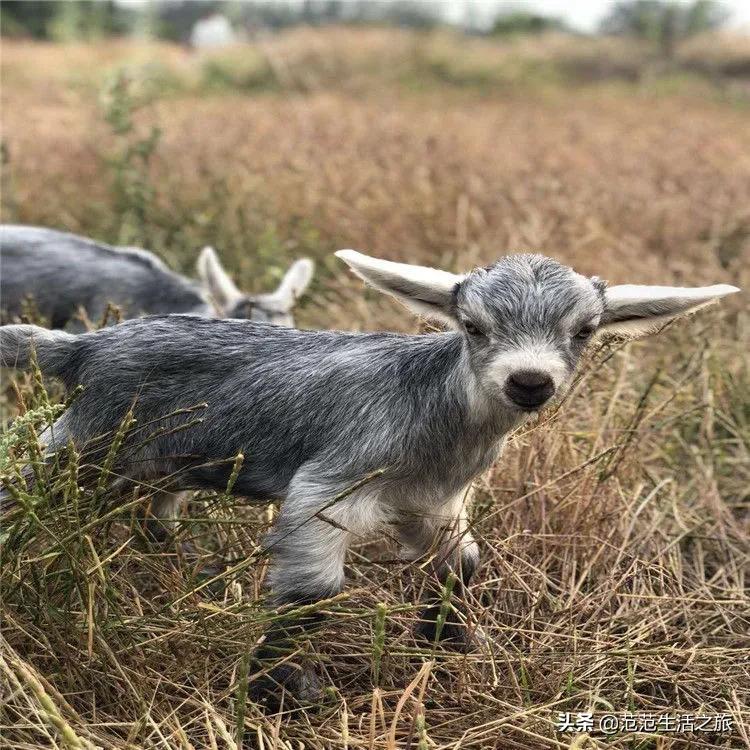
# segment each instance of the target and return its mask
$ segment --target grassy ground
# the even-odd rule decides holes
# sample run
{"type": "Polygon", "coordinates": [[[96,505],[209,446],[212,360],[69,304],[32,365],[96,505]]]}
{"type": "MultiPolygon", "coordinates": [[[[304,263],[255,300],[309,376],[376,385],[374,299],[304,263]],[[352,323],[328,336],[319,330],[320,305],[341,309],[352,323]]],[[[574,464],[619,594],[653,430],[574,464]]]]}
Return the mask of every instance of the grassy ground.
{"type": "MultiPolygon", "coordinates": [[[[473,618],[490,638],[468,656],[424,647],[411,636],[422,572],[397,561],[387,540],[354,545],[346,597],[327,604],[332,626],[306,646],[321,658],[330,695],[318,711],[267,716],[244,698],[249,655],[270,616],[261,607],[264,566],[256,551],[273,510],[244,508],[239,498],[197,496],[177,535],[231,564],[222,594],[200,589],[193,564],[145,549],[134,519],[152,488],[144,488],[113,508],[106,458],[95,467],[82,457],[41,476],[40,490],[3,522],[0,738],[4,747],[262,748],[662,748],[750,746],[749,504],[750,472],[750,329],[742,297],[644,342],[595,351],[567,402],[514,437],[501,462],[477,483],[473,523],[484,557],[470,596],[473,618]],[[559,712],[731,713],[735,728],[731,734],[579,736],[558,733],[553,726],[559,712]],[[87,474],[92,489],[78,490],[87,474]]],[[[711,80],[724,63],[713,45],[694,43],[678,53],[691,72],[654,70],[655,63],[609,42],[573,43],[562,38],[501,44],[392,32],[303,31],[203,59],[173,47],[3,45],[3,220],[58,227],[157,250],[173,267],[190,272],[200,246],[214,244],[245,289],[269,287],[292,257],[307,253],[320,263],[317,283],[298,317],[304,327],[417,330],[419,324],[393,304],[363,290],[329,256],[338,247],[356,247],[388,258],[463,270],[512,250],[538,250],[613,282],[750,284],[750,130],[742,83],[711,80]]],[[[0,439],[3,472],[35,457],[35,435],[63,397],[52,386],[50,402],[34,377],[4,374],[3,405],[7,415],[27,411],[0,439]]]]}

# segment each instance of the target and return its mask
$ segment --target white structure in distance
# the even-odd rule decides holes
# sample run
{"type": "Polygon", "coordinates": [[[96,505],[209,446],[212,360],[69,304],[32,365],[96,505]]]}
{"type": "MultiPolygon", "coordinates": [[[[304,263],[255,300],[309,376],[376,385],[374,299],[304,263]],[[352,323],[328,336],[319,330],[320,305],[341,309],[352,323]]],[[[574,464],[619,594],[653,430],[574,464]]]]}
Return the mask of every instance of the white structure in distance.
{"type": "Polygon", "coordinates": [[[223,47],[237,42],[237,36],[229,20],[223,14],[215,13],[196,22],[193,27],[190,34],[190,46],[197,50],[223,47]]]}

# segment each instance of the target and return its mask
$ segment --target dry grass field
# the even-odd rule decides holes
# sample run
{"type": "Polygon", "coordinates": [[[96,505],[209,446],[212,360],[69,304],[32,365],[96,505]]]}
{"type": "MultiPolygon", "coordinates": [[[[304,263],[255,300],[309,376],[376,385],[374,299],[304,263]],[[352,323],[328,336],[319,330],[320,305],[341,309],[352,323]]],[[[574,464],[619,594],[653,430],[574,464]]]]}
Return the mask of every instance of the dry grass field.
{"type": "MultiPolygon", "coordinates": [[[[412,637],[423,571],[398,561],[388,540],[364,540],[352,550],[346,595],[326,604],[331,626],[304,645],[319,656],[329,693],[319,709],[267,715],[245,698],[250,654],[271,615],[262,608],[264,563],[256,553],[274,510],[243,507],[240,497],[197,495],[178,533],[211,558],[229,562],[220,590],[208,592],[196,566],[179,556],[176,565],[142,545],[134,518],[152,488],[114,507],[106,471],[75,461],[42,473],[38,491],[3,519],[0,745],[5,748],[473,748],[750,748],[750,325],[745,294],[639,343],[610,342],[593,352],[568,398],[513,437],[500,463],[477,484],[472,523],[483,559],[470,594],[472,618],[488,640],[468,655],[425,646],[412,637]],[[732,715],[730,733],[567,734],[556,731],[557,714],[567,712],[732,715]],[[79,490],[76,472],[102,472],[93,490],[79,490]]],[[[654,73],[632,46],[557,38],[501,43],[393,31],[334,29],[296,32],[204,58],[176,47],[119,43],[67,47],[4,41],[2,53],[2,221],[47,225],[117,242],[147,246],[190,274],[199,248],[212,243],[246,290],[270,287],[293,257],[309,254],[320,265],[316,283],[297,316],[302,327],[414,331],[421,325],[405,311],[359,285],[330,254],[349,246],[390,259],[463,270],[513,251],[539,251],[613,282],[750,285],[750,107],[740,79],[728,84],[711,77],[722,63],[714,45],[698,40],[679,52],[696,72],[654,73]]],[[[35,436],[62,397],[52,383],[49,398],[34,377],[3,373],[4,423],[26,411],[0,438],[0,470],[10,475],[37,455],[35,436]]],[[[738,42],[727,47],[739,61],[747,50],[738,42]]]]}

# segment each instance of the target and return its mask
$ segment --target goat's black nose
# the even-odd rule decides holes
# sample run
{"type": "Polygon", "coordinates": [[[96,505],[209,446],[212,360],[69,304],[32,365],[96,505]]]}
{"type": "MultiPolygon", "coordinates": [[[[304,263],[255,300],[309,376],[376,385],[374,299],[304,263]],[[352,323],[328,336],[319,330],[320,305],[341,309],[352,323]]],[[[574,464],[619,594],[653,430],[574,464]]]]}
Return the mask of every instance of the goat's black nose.
{"type": "Polygon", "coordinates": [[[505,388],[506,395],[517,405],[525,409],[532,410],[537,408],[546,402],[553,394],[555,389],[553,380],[547,373],[537,370],[520,370],[511,374],[506,381],[505,388]]]}

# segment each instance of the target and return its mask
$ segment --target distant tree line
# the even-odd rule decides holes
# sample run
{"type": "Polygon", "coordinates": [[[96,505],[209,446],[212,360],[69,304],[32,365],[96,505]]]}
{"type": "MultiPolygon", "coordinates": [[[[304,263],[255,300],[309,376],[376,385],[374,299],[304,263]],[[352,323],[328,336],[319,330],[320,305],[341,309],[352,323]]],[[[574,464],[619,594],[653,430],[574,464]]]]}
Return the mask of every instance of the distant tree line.
{"type": "Polygon", "coordinates": [[[608,34],[633,36],[651,41],[657,45],[664,57],[669,58],[673,56],[676,43],[681,39],[721,26],[728,19],[728,13],[725,7],[713,0],[698,0],[685,4],[660,0],[624,0],[615,4],[601,25],[601,33],[608,34]]]}
{"type": "Polygon", "coordinates": [[[47,39],[63,37],[80,38],[128,33],[131,28],[132,15],[129,10],[111,0],[71,0],[67,2],[57,2],[53,0],[3,0],[0,4],[0,28],[3,35],[23,35],[41,39],[47,39]]]}
{"type": "MultiPolygon", "coordinates": [[[[24,35],[42,39],[84,39],[110,35],[135,33],[182,42],[187,41],[194,23],[214,13],[222,13],[237,27],[251,29],[277,29],[297,25],[321,25],[333,23],[393,25],[414,28],[429,28],[445,23],[440,3],[427,0],[392,0],[388,2],[368,0],[304,0],[300,2],[270,2],[266,0],[158,0],[135,7],[108,0],[4,0],[0,6],[0,24],[3,35],[24,35]]],[[[615,3],[601,25],[601,33],[633,36],[653,41],[667,58],[671,55],[678,39],[721,25],[728,18],[725,8],[715,0],[695,0],[689,3],[679,3],[674,0],[622,0],[615,3]]],[[[569,30],[561,19],[525,10],[499,10],[494,22],[480,31],[496,35],[529,34],[569,30]]]]}
{"type": "Polygon", "coordinates": [[[421,28],[433,27],[442,22],[440,4],[421,0],[396,0],[392,2],[373,2],[369,0],[305,0],[301,2],[271,2],[264,0],[245,2],[238,0],[156,0],[141,7],[134,7],[107,0],[3,0],[0,6],[0,23],[3,35],[24,35],[40,39],[85,38],[138,32],[174,41],[187,41],[194,23],[214,13],[222,13],[239,27],[277,29],[297,25],[320,25],[334,23],[372,23],[421,28]]]}
{"type": "Polygon", "coordinates": [[[497,35],[536,34],[552,31],[571,31],[562,19],[555,17],[521,10],[519,11],[509,11],[498,14],[495,19],[491,28],[491,33],[497,35]]]}

